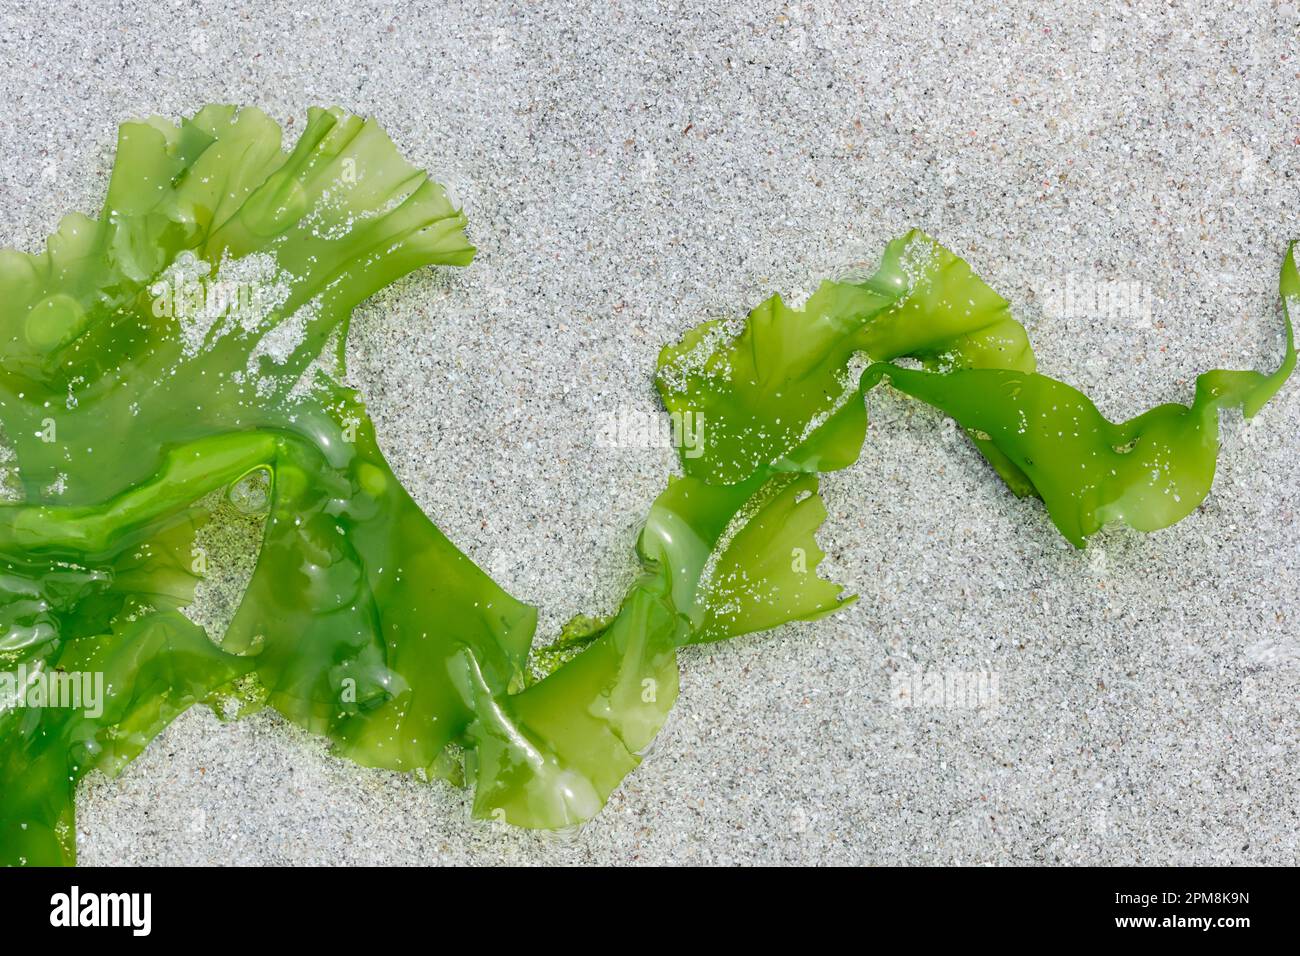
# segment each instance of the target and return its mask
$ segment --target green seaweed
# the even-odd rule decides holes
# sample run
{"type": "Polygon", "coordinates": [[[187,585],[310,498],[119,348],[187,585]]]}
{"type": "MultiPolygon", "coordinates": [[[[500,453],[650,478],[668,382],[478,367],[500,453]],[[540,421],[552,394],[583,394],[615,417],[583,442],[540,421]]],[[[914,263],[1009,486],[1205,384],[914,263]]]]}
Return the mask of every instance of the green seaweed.
{"type": "MultiPolygon", "coordinates": [[[[270,706],[359,764],[472,784],[475,816],[536,828],[566,828],[592,818],[659,732],[678,695],[678,649],[830,614],[853,599],[815,573],[824,556],[814,537],[825,517],[816,475],[855,462],[868,424],[863,396],[882,380],[954,416],[1014,493],[1041,497],[1052,520],[1075,545],[1112,519],[1148,531],[1178,521],[1210,490],[1221,408],[1256,412],[1295,366],[1288,311],[1286,359],[1276,373],[1210,372],[1200,377],[1192,406],[1164,405],[1125,424],[1109,424],[1079,392],[1038,374],[1026,335],[1007,305],[958,258],[918,232],[889,244],[878,272],[863,282],[825,282],[802,311],[771,298],[741,323],[709,322],[661,353],[657,383],[667,411],[704,423],[705,447],[691,449],[650,509],[636,547],[641,571],[613,616],[576,618],[553,643],[533,649],[536,610],[512,598],[459,551],[413,503],[381,455],[362,402],[319,363],[332,344],[339,362],[353,307],[400,276],[427,265],[467,265],[474,252],[443,190],[405,162],[375,122],[316,108],[293,150],[282,149],[280,128],[259,111],[211,105],[178,125],[157,118],[121,126],[116,163],[101,217],[68,216],[40,255],[0,251],[0,405],[10,497],[0,514],[0,714],[0,861],[19,865],[75,862],[73,806],[77,782],[92,769],[115,774],[173,718],[194,704],[270,706]],[[215,639],[183,615],[203,568],[194,533],[208,519],[208,497],[259,473],[270,479],[262,542],[253,574],[229,628],[215,639]],[[49,690],[91,674],[103,683],[95,706],[51,706],[49,690]]],[[[1284,309],[1300,295],[1292,249],[1281,273],[1284,309]]]]}
{"type": "Polygon", "coordinates": [[[103,713],[73,718],[69,707],[26,707],[26,688],[10,686],[0,709],[0,859],[13,863],[73,862],[72,794],[76,781],[93,768],[115,772],[174,716],[197,701],[233,693],[232,680],[253,677],[261,699],[306,728],[330,735],[341,752],[369,766],[448,773],[444,750],[470,720],[447,663],[470,652],[495,694],[520,681],[536,612],[507,595],[449,542],[409,498],[382,458],[360,400],[311,363],[345,330],[353,307],[385,285],[422,265],[469,263],[463,216],[425,175],[404,162],[378,124],[335,111],[314,110],[293,151],[281,150],[279,127],[257,110],[209,107],[177,126],[158,119],[124,125],[103,214],[65,219],[42,255],[0,254],[4,352],[0,367],[0,419],[12,451],[18,501],[0,506],[0,556],[4,569],[0,653],[8,670],[40,685],[56,674],[100,674],[104,679],[103,713]],[[271,502],[257,567],[235,618],[219,645],[179,614],[195,588],[194,531],[206,519],[205,496],[261,469],[271,477],[271,502]]]}
{"type": "Polygon", "coordinates": [[[1290,308],[1300,297],[1293,242],[1284,256],[1280,284],[1285,337],[1284,357],[1275,372],[1213,370],[1198,376],[1192,405],[1164,404],[1121,424],[1110,423],[1077,389],[1039,373],[1023,327],[1011,317],[1008,303],[985,285],[962,260],[916,230],[888,245],[878,272],[862,283],[824,282],[803,310],[791,310],[776,296],[753,311],[737,335],[720,342],[716,324],[701,327],[661,353],[658,386],[667,409],[679,415],[693,408],[709,422],[706,451],[681,461],[686,472],[712,482],[728,482],[762,467],[799,472],[830,471],[855,462],[868,424],[863,396],[882,381],[951,415],[1016,495],[1041,497],[1050,517],[1067,540],[1080,547],[1105,524],[1118,521],[1145,532],[1167,527],[1193,511],[1210,491],[1217,457],[1219,412],[1234,407],[1253,417],[1292,373],[1296,360],[1290,308]],[[869,363],[855,382],[852,373],[859,356],[869,363]]]}

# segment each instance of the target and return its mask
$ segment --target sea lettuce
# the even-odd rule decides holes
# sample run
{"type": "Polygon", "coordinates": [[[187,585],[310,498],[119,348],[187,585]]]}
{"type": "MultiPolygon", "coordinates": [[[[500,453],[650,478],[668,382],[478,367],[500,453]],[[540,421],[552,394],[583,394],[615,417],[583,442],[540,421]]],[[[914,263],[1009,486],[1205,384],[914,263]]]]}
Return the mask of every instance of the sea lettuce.
{"type": "Polygon", "coordinates": [[[1190,407],[1165,405],[1122,425],[1109,424],[1079,392],[1038,374],[1024,329],[964,261],[918,232],[892,242],[871,278],[823,284],[801,311],[773,297],[740,322],[708,322],[662,352],[656,381],[668,412],[703,424],[704,446],[682,451],[681,468],[651,506],[636,546],[640,571],[614,615],[575,618],[551,644],[533,648],[536,610],[513,598],[462,554],[414,504],[382,457],[360,396],[337,381],[350,313],[361,300],[417,267],[470,263],[464,218],[437,185],[404,161],[375,122],[316,108],[292,151],[282,149],[280,128],[260,111],[211,105],[178,125],[157,118],[125,125],[101,217],[68,216],[39,255],[0,251],[0,410],[9,498],[0,508],[0,697],[0,863],[73,863],[75,785],[90,770],[117,773],[174,717],[199,701],[245,712],[268,705],[360,764],[472,784],[474,815],[534,828],[568,828],[593,817],[653,740],[677,699],[679,649],[826,615],[853,600],[816,573],[824,556],[814,537],[826,516],[817,475],[857,461],[867,427],[864,395],[882,380],[951,414],[1015,493],[1039,497],[1064,535],[1076,544],[1111,519],[1149,530],[1177,521],[1208,493],[1217,450],[1217,411],[1234,405],[1253,415],[1295,366],[1288,308],[1300,295],[1292,249],[1282,268],[1287,354],[1276,373],[1206,372],[1190,407]],[[261,547],[244,597],[224,634],[210,635],[184,615],[203,569],[192,555],[212,497],[259,474],[270,484],[261,547]],[[49,706],[49,689],[82,674],[103,681],[96,706],[49,706]]]}
{"type": "Polygon", "coordinates": [[[536,612],[506,594],[450,543],[413,503],[382,458],[362,403],[312,362],[344,333],[354,305],[397,278],[426,264],[465,265],[473,257],[461,214],[427,176],[404,162],[378,124],[334,110],[313,110],[293,151],[281,150],[279,127],[259,111],[213,106],[176,125],[157,119],[122,126],[117,159],[102,216],[66,218],[41,255],[0,254],[0,419],[11,452],[12,501],[0,507],[2,662],[11,679],[0,687],[0,859],[10,863],[73,862],[72,796],[76,781],[92,768],[115,772],[172,718],[197,701],[238,692],[248,706],[267,702],[299,724],[331,736],[341,751],[368,766],[446,773],[445,744],[459,736],[471,715],[453,685],[449,662],[470,653],[495,694],[520,684],[536,612]],[[205,497],[261,470],[270,476],[271,500],[258,565],[232,625],[217,644],[181,614],[195,586],[194,531],[206,518],[205,497]],[[27,704],[34,688],[64,673],[103,679],[102,713],[27,704]]]}
{"type": "Polygon", "coordinates": [[[1217,457],[1219,411],[1236,408],[1253,417],[1292,373],[1296,359],[1291,313],[1300,297],[1293,242],[1284,255],[1280,280],[1285,347],[1279,367],[1273,372],[1213,370],[1198,376],[1192,405],[1164,404],[1121,424],[1110,423],[1076,388],[1038,373],[1024,328],[1010,315],[1008,304],[979,279],[961,259],[916,230],[888,245],[878,272],[862,282],[824,282],[802,310],[789,309],[776,296],[757,308],[731,336],[717,336],[721,322],[701,327],[661,352],[657,382],[664,404],[674,415],[701,410],[709,424],[705,451],[681,458],[684,470],[709,482],[728,483],[762,471],[823,472],[856,462],[868,424],[863,396],[882,381],[951,415],[1017,495],[1040,497],[1058,530],[1077,547],[1108,522],[1122,522],[1145,532],[1167,527],[1193,511],[1210,491],[1217,457]]]}

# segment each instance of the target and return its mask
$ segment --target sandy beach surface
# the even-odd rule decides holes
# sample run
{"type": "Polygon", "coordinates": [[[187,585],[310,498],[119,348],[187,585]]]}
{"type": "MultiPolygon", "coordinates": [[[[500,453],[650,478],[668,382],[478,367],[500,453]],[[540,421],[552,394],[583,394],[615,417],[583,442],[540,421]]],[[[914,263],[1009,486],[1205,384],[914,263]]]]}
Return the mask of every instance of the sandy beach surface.
{"type": "MultiPolygon", "coordinates": [[[[363,306],[355,320],[349,360],[395,471],[444,532],[509,589],[541,608],[543,637],[576,612],[610,613],[634,574],[633,537],[673,464],[669,449],[599,447],[608,416],[658,410],[651,377],[659,348],[706,318],[739,315],[775,291],[798,303],[824,278],[873,264],[890,237],[920,226],[972,263],[1028,326],[1043,371],[1084,389],[1112,419],[1190,397],[1195,374],[1210,367],[1273,368],[1281,352],[1276,276],[1287,240],[1300,236],[1300,17],[1297,3],[1052,5],[1015,3],[483,3],[342,5],[185,3],[6,4],[0,12],[0,243],[33,250],[67,210],[94,212],[102,201],[119,121],[154,113],[177,119],[210,101],[252,104],[301,130],[308,105],[336,105],[378,117],[409,159],[449,185],[465,208],[480,256],[469,269],[417,273],[363,306]]],[[[227,863],[1297,863],[1299,838],[1300,384],[1294,381],[1251,423],[1227,419],[1214,493],[1181,525],[1152,535],[1108,529],[1084,552],[1067,545],[1035,502],[1016,500],[943,417],[883,388],[871,396],[868,444],[855,467],[825,478],[827,573],[861,598],[838,616],[683,654],[681,700],[652,754],[583,830],[554,837],[471,820],[466,792],[350,765],[270,713],[226,725],[200,707],[177,721],[117,780],[88,780],[78,798],[78,843],[84,864],[227,863]],[[971,696],[899,698],[935,678],[978,688],[971,696]]],[[[219,572],[195,613],[227,617],[256,545],[247,526],[209,528],[219,572]]]]}

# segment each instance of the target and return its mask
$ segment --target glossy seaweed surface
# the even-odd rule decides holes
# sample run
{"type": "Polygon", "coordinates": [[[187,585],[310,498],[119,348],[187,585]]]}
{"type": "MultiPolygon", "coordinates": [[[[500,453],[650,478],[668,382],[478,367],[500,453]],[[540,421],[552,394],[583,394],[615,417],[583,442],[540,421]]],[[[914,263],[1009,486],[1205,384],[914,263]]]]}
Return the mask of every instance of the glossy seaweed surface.
{"type": "Polygon", "coordinates": [[[1153,531],[1188,515],[1210,490],[1218,448],[1218,411],[1233,406],[1253,415],[1291,373],[1295,359],[1289,312],[1300,291],[1292,249],[1281,267],[1287,352],[1277,372],[1205,372],[1189,406],[1166,404],[1119,425],[1105,420],[1082,393],[1038,373],[1023,327],[962,260],[916,231],[888,245],[878,272],[863,282],[825,282],[802,311],[771,298],[741,322],[708,322],[662,352],[656,382],[669,413],[695,422],[703,437],[650,508],[636,551],[642,570],[612,617],[574,619],[555,642],[533,651],[536,611],[511,597],[451,544],[405,493],[380,453],[362,402],[323,369],[322,355],[340,357],[351,310],[374,292],[420,266],[469,264],[464,218],[435,183],[407,164],[375,122],[318,108],[292,151],[282,149],[280,128],[259,111],[212,105],[178,125],[159,119],[124,124],[101,217],[68,216],[39,255],[0,251],[0,410],[8,494],[0,522],[0,863],[37,865],[75,862],[75,786],[88,771],[118,772],[179,712],[205,701],[226,715],[269,705],[360,764],[465,782],[475,788],[474,814],[533,828],[566,828],[593,817],[660,729],[677,696],[677,649],[829,614],[852,599],[815,573],[823,556],[813,536],[826,516],[816,475],[856,461],[866,432],[865,393],[882,381],[952,415],[1015,494],[1041,497],[1049,517],[1074,545],[1112,520],[1153,531]],[[183,614],[203,569],[194,541],[213,492],[246,490],[251,475],[269,479],[263,540],[251,580],[229,629],[212,637],[183,614]],[[68,706],[70,689],[91,674],[103,684],[95,705],[68,706]]]}

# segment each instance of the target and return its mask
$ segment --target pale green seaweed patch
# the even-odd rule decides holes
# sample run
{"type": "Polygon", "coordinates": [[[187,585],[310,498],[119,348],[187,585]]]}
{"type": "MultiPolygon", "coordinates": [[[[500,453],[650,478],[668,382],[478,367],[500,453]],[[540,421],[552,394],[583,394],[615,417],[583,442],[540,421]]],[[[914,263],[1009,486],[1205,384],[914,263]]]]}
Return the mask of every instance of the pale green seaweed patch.
{"type": "MultiPolygon", "coordinates": [[[[1217,411],[1232,406],[1253,415],[1291,372],[1295,359],[1288,314],[1286,359],[1276,373],[1210,372],[1200,377],[1192,406],[1167,405],[1115,426],[1074,389],[1037,374],[1024,329],[963,261],[918,232],[889,244],[879,271],[863,283],[825,283],[802,311],[771,298],[741,323],[707,323],[661,354],[657,384],[669,413],[704,423],[702,436],[651,507],[636,547],[641,571],[613,617],[574,619],[555,643],[533,651],[536,611],[507,594],[449,542],[410,499],[384,460],[359,397],[313,366],[332,340],[341,349],[353,307],[400,276],[428,264],[467,265],[474,252],[443,189],[404,162],[375,122],[316,108],[299,142],[286,153],[278,126],[257,110],[211,105],[178,126],[157,118],[125,125],[101,218],[67,217],[40,255],[0,251],[0,422],[12,448],[13,501],[0,506],[0,667],[34,675],[103,674],[104,699],[93,709],[24,705],[12,695],[0,701],[0,863],[73,863],[75,785],[90,770],[117,772],[177,715],[196,703],[242,699],[245,710],[268,704],[360,764],[473,784],[475,815],[535,828],[569,828],[594,816],[662,727],[678,695],[677,649],[827,615],[853,600],[815,573],[824,556],[814,537],[826,515],[816,476],[857,460],[868,424],[863,394],[883,379],[953,415],[1016,493],[1038,495],[1065,536],[1077,544],[1108,520],[1154,530],[1187,515],[1209,490],[1217,449],[1217,411]],[[260,552],[239,609],[218,643],[183,615],[202,570],[191,557],[208,495],[222,489],[243,502],[248,476],[267,476],[267,493],[247,504],[266,519],[260,552]]],[[[1281,274],[1284,309],[1300,295],[1292,250],[1281,274]]]]}

